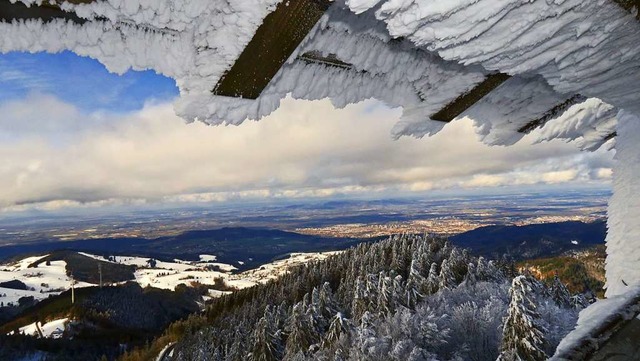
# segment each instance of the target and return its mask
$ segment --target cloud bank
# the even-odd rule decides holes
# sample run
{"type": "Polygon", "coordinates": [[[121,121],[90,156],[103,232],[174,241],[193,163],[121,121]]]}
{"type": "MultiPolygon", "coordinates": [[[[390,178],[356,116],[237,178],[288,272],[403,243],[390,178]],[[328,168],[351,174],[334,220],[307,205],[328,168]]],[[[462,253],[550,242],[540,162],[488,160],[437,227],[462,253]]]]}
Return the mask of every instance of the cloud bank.
{"type": "Polygon", "coordinates": [[[579,153],[573,145],[556,141],[532,146],[529,137],[511,147],[489,147],[479,142],[468,118],[454,122],[434,137],[422,139],[402,138],[393,142],[389,132],[400,116],[400,110],[388,109],[371,100],[335,110],[329,101],[299,101],[285,99],[277,112],[258,122],[247,122],[240,126],[210,127],[200,123],[186,124],[175,115],[170,104],[148,104],[141,110],[126,114],[88,113],[49,95],[31,94],[25,98],[0,103],[0,210],[17,210],[35,205],[53,208],[87,203],[100,204],[118,202],[188,202],[221,201],[236,198],[286,198],[334,196],[344,194],[369,194],[392,195],[401,192],[424,192],[435,189],[492,187],[540,184],[606,184],[611,176],[612,154],[603,150],[593,153],[579,153]]]}

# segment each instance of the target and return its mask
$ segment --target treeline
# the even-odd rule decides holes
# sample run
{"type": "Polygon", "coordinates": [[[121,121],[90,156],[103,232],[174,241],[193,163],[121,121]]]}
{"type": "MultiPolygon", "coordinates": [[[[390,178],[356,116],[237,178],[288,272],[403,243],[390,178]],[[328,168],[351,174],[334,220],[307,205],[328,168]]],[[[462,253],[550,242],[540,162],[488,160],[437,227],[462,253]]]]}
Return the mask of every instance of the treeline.
{"type": "Polygon", "coordinates": [[[162,332],[171,322],[184,318],[191,314],[198,312],[200,308],[197,302],[201,300],[202,293],[206,293],[206,288],[197,289],[189,287],[183,284],[177,286],[175,291],[148,287],[143,289],[138,283],[130,282],[123,285],[106,287],[99,289],[84,299],[73,309],[72,318],[86,323],[99,324],[104,328],[131,330],[154,333],[162,332]]]}
{"type": "Polygon", "coordinates": [[[45,322],[52,319],[67,317],[71,319],[60,338],[39,338],[35,336],[21,335],[17,326],[13,328],[12,336],[0,332],[0,360],[38,360],[55,361],[78,360],[86,361],[103,359],[114,360],[130,348],[147,344],[166,329],[169,324],[197,313],[200,309],[201,295],[207,292],[206,287],[191,287],[181,284],[173,291],[148,287],[142,288],[136,283],[132,282],[115,286],[81,288],[76,290],[76,303],[71,305],[69,292],[47,299],[27,310],[28,314],[24,315],[28,322],[45,322]]]}
{"type": "MultiPolygon", "coordinates": [[[[579,308],[587,303],[582,297],[571,297],[560,281],[550,288],[528,276],[523,276],[528,285],[527,298],[509,289],[516,272],[513,264],[505,261],[496,262],[470,256],[467,251],[451,246],[445,239],[404,234],[373,244],[363,244],[321,262],[316,262],[294,269],[277,280],[216,299],[208,308],[205,315],[172,325],[161,340],[161,344],[181,337],[173,352],[173,360],[490,360],[501,356],[503,360],[535,359],[552,354],[559,341],[574,325],[579,308]],[[517,335],[516,339],[534,346],[534,350],[524,349],[509,336],[517,335]],[[511,309],[524,310],[525,317],[511,309]]],[[[151,354],[140,351],[127,354],[125,360],[148,359],[151,354]]]]}

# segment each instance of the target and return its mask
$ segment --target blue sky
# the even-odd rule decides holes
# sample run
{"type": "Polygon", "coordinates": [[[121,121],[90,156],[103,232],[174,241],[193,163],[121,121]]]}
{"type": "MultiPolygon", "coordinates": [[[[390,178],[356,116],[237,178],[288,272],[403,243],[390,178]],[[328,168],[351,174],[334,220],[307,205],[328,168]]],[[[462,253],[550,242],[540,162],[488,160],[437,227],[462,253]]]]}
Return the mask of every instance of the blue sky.
{"type": "Polygon", "coordinates": [[[286,98],[275,113],[257,122],[246,122],[239,126],[211,127],[198,122],[189,124],[175,115],[172,104],[178,93],[174,81],[150,71],[130,71],[123,75],[111,74],[97,61],[65,52],[57,54],[0,53],[0,214],[34,209],[59,210],[64,208],[205,203],[244,200],[272,200],[353,197],[380,198],[429,194],[433,192],[511,192],[518,189],[610,187],[612,154],[603,149],[593,153],[581,153],[572,145],[561,141],[533,144],[533,134],[511,147],[490,147],[479,142],[470,119],[455,120],[433,137],[418,139],[404,137],[394,141],[389,132],[400,118],[401,110],[388,108],[373,99],[336,110],[328,100],[300,101],[286,98]]]}
{"type": "Polygon", "coordinates": [[[66,51],[58,54],[38,53],[33,54],[16,52],[0,55],[0,102],[12,99],[20,99],[32,92],[53,94],[61,100],[87,112],[102,110],[117,112],[126,112],[141,109],[146,101],[165,102],[178,96],[178,90],[173,80],[150,71],[130,71],[122,75],[109,73],[102,64],[92,59],[78,56],[70,52],[66,51]]]}

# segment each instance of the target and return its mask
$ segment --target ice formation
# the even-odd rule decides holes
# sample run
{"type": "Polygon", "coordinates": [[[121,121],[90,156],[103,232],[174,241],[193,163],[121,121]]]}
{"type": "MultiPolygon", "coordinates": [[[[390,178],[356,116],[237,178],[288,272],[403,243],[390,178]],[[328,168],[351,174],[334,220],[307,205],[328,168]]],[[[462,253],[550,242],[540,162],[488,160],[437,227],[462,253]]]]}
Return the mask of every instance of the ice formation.
{"type": "Polygon", "coordinates": [[[640,237],[640,205],[638,201],[638,195],[640,195],[640,141],[640,119],[632,114],[624,112],[620,114],[617,129],[616,150],[615,159],[621,166],[614,168],[613,194],[609,202],[608,213],[608,229],[606,241],[607,249],[607,256],[605,268],[606,274],[606,296],[609,297],[625,293],[631,286],[640,286],[640,248],[638,244],[640,237]]]}
{"type": "MultiPolygon", "coordinates": [[[[607,140],[607,133],[616,124],[608,103],[636,114],[640,108],[634,95],[640,76],[635,70],[640,56],[633,37],[638,31],[638,22],[629,14],[610,1],[584,2],[577,0],[554,1],[422,0],[337,0],[256,100],[214,96],[211,91],[239,56],[262,22],[281,0],[197,0],[186,2],[171,0],[107,0],[84,4],[63,3],[62,8],[90,21],[80,24],[58,20],[46,22],[35,20],[0,23],[0,51],[69,51],[100,60],[110,71],[121,73],[131,69],[151,69],[175,79],[181,94],[175,105],[176,112],[188,121],[198,120],[211,124],[239,124],[246,119],[259,119],[275,110],[287,94],[303,99],[330,98],[337,108],[372,97],[390,106],[403,108],[403,117],[392,130],[393,137],[408,135],[421,137],[435,133],[446,124],[429,119],[435,112],[472,88],[494,71],[514,76],[464,113],[474,119],[481,138],[488,144],[509,145],[521,138],[526,123],[538,119],[552,121],[560,115],[574,132],[569,135],[557,121],[544,135],[564,134],[569,139],[578,139],[584,149],[595,149],[607,140]],[[336,66],[300,59],[308,52],[334,57],[349,66],[336,66]],[[550,116],[545,112],[577,94],[588,100],[550,116]],[[595,98],[602,99],[594,110],[595,98]]],[[[12,0],[35,6],[42,0],[12,0]]]]}

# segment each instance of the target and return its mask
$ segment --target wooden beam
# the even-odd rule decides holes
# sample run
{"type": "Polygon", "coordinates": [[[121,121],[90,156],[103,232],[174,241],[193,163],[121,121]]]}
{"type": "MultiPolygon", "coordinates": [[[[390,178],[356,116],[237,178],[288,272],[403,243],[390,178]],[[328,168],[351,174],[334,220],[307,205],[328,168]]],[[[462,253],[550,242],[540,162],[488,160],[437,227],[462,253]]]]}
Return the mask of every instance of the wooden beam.
{"type": "Polygon", "coordinates": [[[586,338],[577,343],[574,347],[558,354],[554,355],[553,360],[582,361],[588,360],[594,357],[611,338],[627,324],[634,319],[640,314],[640,294],[631,298],[618,308],[608,310],[609,316],[603,323],[598,325],[593,328],[586,338]]]}
{"type": "Polygon", "coordinates": [[[254,36],[233,65],[222,77],[213,90],[215,95],[256,99],[329,7],[330,0],[286,0],[279,3],[274,12],[266,16],[263,22],[257,30],[254,36]]]}
{"type": "MultiPolygon", "coordinates": [[[[0,21],[11,22],[15,20],[21,20],[40,19],[45,22],[54,20],[55,19],[64,19],[79,24],[85,23],[88,20],[78,17],[75,13],[71,12],[63,11],[58,4],[62,2],[56,2],[44,3],[40,6],[33,5],[29,7],[20,1],[13,4],[8,0],[0,0],[0,21]]],[[[71,3],[87,3],[94,0],[72,0],[71,3]]]]}
{"type": "Polygon", "coordinates": [[[450,122],[472,106],[493,90],[510,78],[509,75],[501,73],[495,73],[487,76],[483,81],[467,92],[459,96],[436,113],[429,117],[433,120],[445,122],[450,122]]]}
{"type": "Polygon", "coordinates": [[[328,56],[322,56],[321,52],[314,51],[310,51],[312,52],[307,52],[297,57],[297,59],[308,63],[320,64],[331,67],[335,67],[352,70],[354,69],[353,65],[345,62],[337,58],[335,54],[331,54],[328,56]]]}
{"type": "Polygon", "coordinates": [[[610,140],[616,137],[617,136],[617,132],[613,131],[615,132],[613,132],[609,134],[604,138],[603,139],[603,143],[605,143],[610,140]]]}
{"type": "Polygon", "coordinates": [[[567,109],[573,105],[584,102],[588,98],[579,94],[577,94],[558,104],[548,111],[541,117],[537,119],[531,121],[518,129],[518,132],[528,134],[533,130],[537,128],[541,127],[545,124],[550,120],[555,118],[563,114],[567,109]]]}
{"type": "Polygon", "coordinates": [[[612,0],[616,3],[628,11],[635,13],[637,19],[640,20],[640,11],[638,11],[640,8],[640,0],[612,0]]]}

